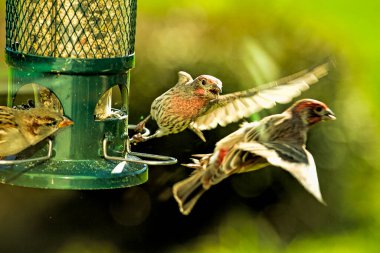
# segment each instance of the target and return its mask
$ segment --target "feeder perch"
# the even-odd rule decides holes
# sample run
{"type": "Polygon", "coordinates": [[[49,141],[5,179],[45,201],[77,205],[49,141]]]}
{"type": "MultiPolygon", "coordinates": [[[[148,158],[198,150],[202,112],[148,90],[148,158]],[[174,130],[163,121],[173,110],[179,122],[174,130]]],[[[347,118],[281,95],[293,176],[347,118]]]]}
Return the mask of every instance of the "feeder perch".
{"type": "MultiPolygon", "coordinates": [[[[128,124],[128,108],[130,71],[134,66],[134,49],[136,18],[136,0],[6,0],[6,61],[9,66],[8,95],[8,106],[14,106],[20,90],[24,86],[34,84],[34,97],[38,97],[38,87],[50,90],[59,101],[64,114],[74,121],[74,125],[60,131],[52,137],[16,155],[0,162],[0,178],[3,183],[30,187],[62,189],[102,189],[126,187],[144,183],[148,177],[148,165],[164,165],[176,163],[176,159],[171,157],[132,152],[129,145],[128,130],[135,126],[128,124]],[[116,93],[120,93],[119,109],[112,108],[112,100],[116,93]],[[111,173],[118,166],[118,173],[111,173]],[[138,157],[149,158],[144,160],[138,157]]],[[[145,135],[150,132],[145,128],[145,135]]]]}

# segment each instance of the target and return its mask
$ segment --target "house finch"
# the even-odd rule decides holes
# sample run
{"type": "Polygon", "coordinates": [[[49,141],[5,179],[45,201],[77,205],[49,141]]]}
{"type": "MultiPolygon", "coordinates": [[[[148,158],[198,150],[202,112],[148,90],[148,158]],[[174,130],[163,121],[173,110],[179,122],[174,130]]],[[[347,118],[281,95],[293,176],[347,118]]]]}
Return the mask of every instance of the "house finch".
{"type": "Polygon", "coordinates": [[[188,215],[201,195],[213,185],[218,183],[229,176],[236,173],[241,173],[259,169],[269,165],[277,166],[287,171],[291,174],[317,199],[323,203],[323,200],[320,192],[315,163],[311,154],[306,150],[305,145],[309,128],[313,125],[321,121],[335,119],[333,112],[323,103],[319,101],[310,99],[303,99],[295,103],[283,113],[269,116],[257,122],[247,123],[243,124],[241,128],[217,142],[213,154],[195,155],[201,159],[193,159],[193,163],[189,164],[185,164],[185,166],[195,169],[189,178],[177,183],[173,187],[173,193],[174,197],[178,203],[181,213],[188,215]]]}
{"type": "Polygon", "coordinates": [[[268,109],[272,107],[277,103],[289,103],[294,97],[299,96],[301,92],[307,90],[310,86],[328,73],[330,63],[324,63],[308,70],[304,70],[295,74],[261,86],[258,88],[253,88],[243,91],[228,94],[220,96],[222,89],[222,82],[218,79],[212,76],[206,75],[201,75],[194,79],[187,73],[182,71],[178,73],[179,78],[176,85],[154,100],[151,106],[151,114],[138,124],[136,131],[141,132],[145,124],[151,117],[156,121],[159,128],[154,134],[143,138],[140,134],[136,134],[131,141],[135,143],[148,140],[152,138],[178,133],[188,128],[194,132],[205,142],[205,138],[201,130],[207,130],[212,129],[218,126],[225,126],[230,123],[235,122],[254,113],[259,111],[264,108],[268,109]]]}
{"type": "Polygon", "coordinates": [[[32,108],[24,110],[11,108],[3,106],[0,106],[0,160],[2,156],[7,156],[16,154],[31,146],[36,144],[54,133],[59,129],[73,124],[73,122],[65,117],[60,113],[47,108],[32,108]]]}

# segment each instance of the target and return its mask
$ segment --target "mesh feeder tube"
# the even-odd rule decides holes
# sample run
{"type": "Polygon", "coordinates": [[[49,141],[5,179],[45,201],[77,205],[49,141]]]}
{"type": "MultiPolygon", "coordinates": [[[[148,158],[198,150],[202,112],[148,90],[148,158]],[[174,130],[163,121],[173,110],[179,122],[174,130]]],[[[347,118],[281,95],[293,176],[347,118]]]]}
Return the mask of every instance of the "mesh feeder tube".
{"type": "MultiPolygon", "coordinates": [[[[52,143],[45,141],[27,150],[31,159],[50,152],[52,157],[43,161],[5,165],[0,171],[1,182],[5,183],[30,187],[64,189],[102,189],[126,187],[144,183],[148,177],[147,163],[123,162],[122,158],[129,160],[141,160],[125,151],[129,151],[128,136],[128,97],[130,77],[130,71],[134,66],[134,47],[136,20],[136,0],[130,0],[22,0],[6,0],[6,60],[9,67],[8,94],[8,106],[13,106],[19,90],[28,84],[49,89],[58,99],[65,115],[74,121],[74,125],[54,135],[52,143]],[[121,96],[121,108],[117,110],[110,108],[113,88],[119,89],[121,96]],[[105,153],[110,156],[122,157],[119,161],[105,158],[105,153]],[[116,166],[125,166],[119,173],[111,173],[116,166]],[[103,145],[106,138],[108,145],[103,145]]],[[[34,97],[38,97],[38,89],[34,89],[34,97]]]]}

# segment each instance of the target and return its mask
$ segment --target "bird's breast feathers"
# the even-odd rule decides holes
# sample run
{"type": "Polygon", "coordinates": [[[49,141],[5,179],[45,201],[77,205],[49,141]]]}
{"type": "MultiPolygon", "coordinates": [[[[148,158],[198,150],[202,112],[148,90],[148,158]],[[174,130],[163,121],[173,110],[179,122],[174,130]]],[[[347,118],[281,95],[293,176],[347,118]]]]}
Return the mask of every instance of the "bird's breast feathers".
{"type": "Polygon", "coordinates": [[[199,114],[207,103],[207,101],[199,97],[184,97],[176,96],[171,98],[169,105],[166,109],[167,109],[167,113],[178,116],[183,117],[189,118],[193,118],[199,115],[199,114]]]}

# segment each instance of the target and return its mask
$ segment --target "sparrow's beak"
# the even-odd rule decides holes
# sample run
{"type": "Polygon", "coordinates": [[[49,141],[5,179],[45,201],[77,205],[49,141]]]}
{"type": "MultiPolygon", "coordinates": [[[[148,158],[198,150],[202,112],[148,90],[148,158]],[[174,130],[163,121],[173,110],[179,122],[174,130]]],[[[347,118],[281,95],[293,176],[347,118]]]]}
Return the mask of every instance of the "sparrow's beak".
{"type": "Polygon", "coordinates": [[[334,114],[330,109],[326,109],[324,116],[323,114],[323,119],[326,120],[335,120],[336,118],[334,114]]]}
{"type": "Polygon", "coordinates": [[[69,126],[73,124],[74,124],[74,122],[65,117],[64,116],[64,120],[58,124],[58,128],[61,128],[69,126]]]}
{"type": "Polygon", "coordinates": [[[214,94],[216,95],[222,93],[222,82],[219,80],[215,81],[217,82],[213,82],[213,87],[210,91],[214,94]]]}
{"type": "Polygon", "coordinates": [[[219,80],[216,84],[216,86],[219,91],[219,93],[222,93],[222,82],[220,81],[219,80]]]}

